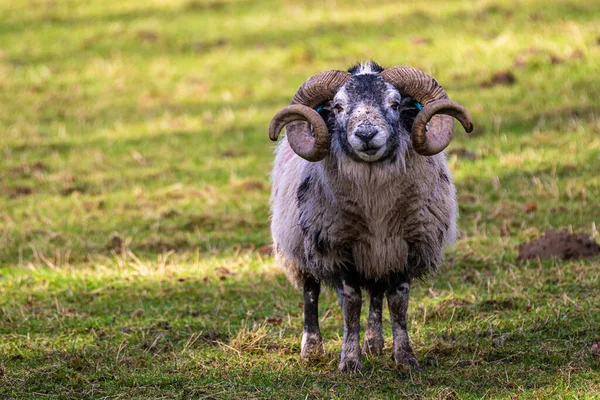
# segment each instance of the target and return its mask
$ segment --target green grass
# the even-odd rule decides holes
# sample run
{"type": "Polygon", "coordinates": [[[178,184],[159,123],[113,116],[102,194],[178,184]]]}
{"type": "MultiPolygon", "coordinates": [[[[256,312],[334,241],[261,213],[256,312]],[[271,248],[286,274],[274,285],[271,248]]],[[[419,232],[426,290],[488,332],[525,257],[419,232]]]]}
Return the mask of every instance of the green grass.
{"type": "Polygon", "coordinates": [[[600,357],[591,347],[600,341],[600,260],[515,262],[517,245],[552,228],[588,233],[600,242],[600,68],[600,8],[595,1],[526,0],[401,2],[389,1],[334,2],[163,0],[145,1],[18,0],[0,2],[0,382],[0,398],[424,398],[596,398],[600,396],[600,357]],[[286,104],[304,78],[328,68],[343,69],[357,61],[371,58],[385,65],[409,64],[431,73],[473,114],[477,132],[469,137],[457,129],[448,157],[459,195],[461,238],[449,252],[441,273],[413,288],[409,326],[422,373],[396,371],[390,358],[391,332],[387,327],[385,357],[365,357],[363,374],[351,376],[337,373],[342,320],[334,293],[324,292],[321,310],[327,355],[315,366],[298,361],[302,325],[301,294],[291,287],[270,257],[257,250],[270,242],[268,223],[269,174],[273,149],[266,132],[271,116],[286,104]],[[495,73],[514,73],[515,84],[489,85],[495,73]]]}

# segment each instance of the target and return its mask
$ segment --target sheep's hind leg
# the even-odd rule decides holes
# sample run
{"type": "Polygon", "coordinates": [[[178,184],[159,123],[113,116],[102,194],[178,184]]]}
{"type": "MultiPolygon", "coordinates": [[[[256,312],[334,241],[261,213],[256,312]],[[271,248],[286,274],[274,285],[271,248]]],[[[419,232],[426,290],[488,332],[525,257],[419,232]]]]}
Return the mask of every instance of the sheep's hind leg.
{"type": "Polygon", "coordinates": [[[397,273],[392,279],[387,293],[393,336],[393,353],[392,357],[398,366],[420,369],[420,368],[411,346],[407,329],[407,314],[409,298],[409,292],[410,280],[405,273],[397,273]]]}
{"type": "Polygon", "coordinates": [[[305,277],[303,288],[304,298],[304,326],[301,347],[301,359],[307,361],[313,361],[318,359],[323,353],[323,349],[322,338],[320,333],[318,317],[318,301],[320,293],[320,283],[311,277],[305,277]]]}
{"type": "Polygon", "coordinates": [[[342,310],[344,321],[344,333],[339,370],[345,372],[353,372],[358,371],[363,368],[360,359],[361,355],[360,340],[360,318],[362,302],[360,285],[359,284],[357,274],[349,272],[342,277],[338,292],[343,293],[342,310]]]}
{"type": "Polygon", "coordinates": [[[379,355],[382,351],[384,343],[382,328],[382,311],[383,297],[385,290],[378,285],[370,288],[370,303],[368,320],[364,340],[363,348],[366,353],[374,355],[379,355]]]}

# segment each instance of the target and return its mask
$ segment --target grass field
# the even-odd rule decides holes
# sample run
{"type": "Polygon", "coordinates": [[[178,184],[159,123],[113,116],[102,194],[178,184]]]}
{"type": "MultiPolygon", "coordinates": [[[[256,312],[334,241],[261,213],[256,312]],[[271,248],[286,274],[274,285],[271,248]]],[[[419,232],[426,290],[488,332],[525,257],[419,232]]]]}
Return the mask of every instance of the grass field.
{"type": "Polygon", "coordinates": [[[521,0],[399,2],[395,1],[107,0],[0,0],[0,398],[298,398],[600,398],[600,330],[600,260],[517,262],[516,247],[552,228],[587,233],[600,240],[600,5],[597,1],[521,0]],[[448,252],[441,274],[414,286],[408,326],[423,372],[397,372],[390,357],[391,331],[386,323],[384,357],[365,357],[363,374],[345,375],[337,372],[343,320],[332,292],[322,295],[321,314],[327,356],[316,365],[299,362],[302,323],[301,294],[292,288],[264,249],[270,241],[268,222],[269,175],[273,146],[266,133],[271,116],[287,103],[304,79],[324,69],[343,69],[357,61],[371,58],[386,66],[409,64],[431,73],[443,84],[451,97],[471,110],[477,129],[469,138],[459,129],[447,153],[459,195],[461,238],[448,252]]]}

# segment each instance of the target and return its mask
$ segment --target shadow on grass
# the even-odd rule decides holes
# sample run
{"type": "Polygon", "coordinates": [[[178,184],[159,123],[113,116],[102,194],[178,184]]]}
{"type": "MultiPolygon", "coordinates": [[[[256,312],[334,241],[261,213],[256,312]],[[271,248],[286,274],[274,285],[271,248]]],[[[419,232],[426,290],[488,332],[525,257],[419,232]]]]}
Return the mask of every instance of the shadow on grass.
{"type": "MultiPolygon", "coordinates": [[[[386,348],[382,357],[364,357],[364,374],[352,376],[340,374],[336,370],[340,343],[341,321],[334,294],[330,290],[323,294],[320,313],[329,308],[334,312],[322,324],[327,353],[319,364],[307,365],[298,361],[302,309],[297,306],[302,294],[291,289],[282,275],[258,271],[241,274],[231,267],[227,273],[202,272],[197,276],[131,276],[104,280],[89,278],[67,281],[57,279],[47,291],[32,290],[41,277],[21,279],[21,289],[3,309],[4,316],[0,331],[5,337],[2,353],[5,369],[0,394],[30,393],[89,395],[92,389],[98,394],[138,393],[150,396],[176,394],[185,398],[226,393],[234,397],[262,396],[301,398],[308,396],[389,396],[399,393],[421,397],[452,395],[481,397],[489,394],[514,393],[555,387],[570,380],[576,385],[586,384],[586,376],[595,365],[586,348],[598,335],[599,316],[573,306],[560,307],[558,312],[546,303],[554,298],[542,289],[531,297],[541,308],[537,311],[527,311],[528,300],[479,298],[476,302],[454,301],[450,307],[440,304],[431,306],[434,317],[418,323],[420,332],[413,340],[424,372],[397,371],[389,357],[390,331],[386,329],[386,348]]],[[[462,290],[477,290],[473,285],[442,275],[437,278],[462,290]]],[[[412,300],[412,309],[429,299],[418,289],[412,300]]],[[[582,295],[566,285],[559,288],[574,300],[582,295]]],[[[454,266],[467,271],[471,263],[465,259],[454,266]]],[[[538,266],[524,266],[517,273],[527,274],[538,266]]],[[[486,273],[495,273],[491,265],[486,273]]]]}

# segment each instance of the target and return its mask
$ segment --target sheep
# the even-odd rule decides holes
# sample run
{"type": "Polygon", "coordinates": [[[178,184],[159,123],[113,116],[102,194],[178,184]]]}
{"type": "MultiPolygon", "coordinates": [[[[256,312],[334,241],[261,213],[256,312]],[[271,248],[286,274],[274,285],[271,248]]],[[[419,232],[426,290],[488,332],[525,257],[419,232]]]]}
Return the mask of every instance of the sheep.
{"type": "Polygon", "coordinates": [[[313,76],[300,86],[291,103],[273,117],[269,130],[270,138],[275,141],[286,124],[287,134],[277,147],[272,174],[271,225],[275,258],[293,285],[304,290],[304,324],[301,346],[301,359],[315,360],[324,352],[318,321],[318,300],[322,283],[337,290],[344,320],[344,330],[339,370],[353,372],[361,369],[360,322],[363,288],[370,294],[370,306],[362,351],[380,355],[384,344],[382,329],[382,302],[386,294],[393,334],[392,358],[399,367],[420,368],[407,333],[407,312],[411,280],[436,272],[443,259],[444,247],[456,240],[458,211],[455,190],[442,150],[450,143],[453,130],[453,117],[459,120],[468,133],[474,128],[467,109],[449,99],[445,91],[432,77],[414,68],[403,66],[386,69],[372,61],[354,66],[347,71],[331,70],[313,76]]]}

